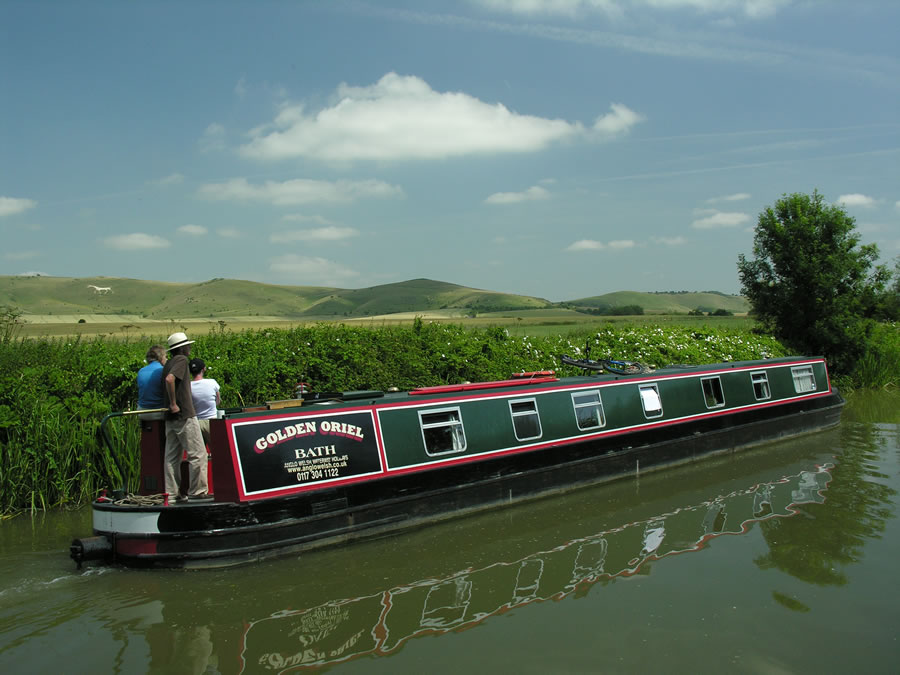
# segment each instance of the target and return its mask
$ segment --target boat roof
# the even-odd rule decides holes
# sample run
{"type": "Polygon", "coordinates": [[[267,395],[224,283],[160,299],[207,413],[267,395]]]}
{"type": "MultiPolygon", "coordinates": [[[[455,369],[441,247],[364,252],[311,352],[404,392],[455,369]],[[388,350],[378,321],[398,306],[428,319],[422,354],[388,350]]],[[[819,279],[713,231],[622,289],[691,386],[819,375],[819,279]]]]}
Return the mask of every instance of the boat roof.
{"type": "Polygon", "coordinates": [[[759,360],[733,361],[699,365],[681,364],[671,364],[664,367],[634,374],[621,374],[605,372],[587,372],[581,375],[557,377],[554,371],[544,370],[531,373],[515,373],[510,379],[419,387],[408,391],[395,391],[365,390],[334,392],[322,392],[307,394],[304,398],[281,401],[271,401],[258,407],[226,410],[227,413],[237,414],[300,407],[308,408],[313,405],[371,405],[377,403],[394,403],[422,398],[439,398],[443,396],[457,396],[461,394],[492,391],[543,388],[594,383],[600,384],[626,380],[649,380],[680,375],[722,371],[730,369],[753,369],[821,359],[821,357],[790,356],[759,360]]]}

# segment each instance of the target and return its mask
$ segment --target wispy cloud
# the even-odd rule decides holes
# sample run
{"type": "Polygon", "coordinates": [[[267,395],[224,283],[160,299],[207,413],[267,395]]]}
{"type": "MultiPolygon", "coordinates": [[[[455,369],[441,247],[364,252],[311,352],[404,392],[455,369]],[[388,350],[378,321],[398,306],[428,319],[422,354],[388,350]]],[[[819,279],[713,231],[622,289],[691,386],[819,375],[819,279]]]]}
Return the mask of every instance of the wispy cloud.
{"type": "Polygon", "coordinates": [[[543,200],[547,199],[551,196],[549,191],[539,186],[533,186],[521,192],[500,192],[492,194],[483,201],[488,204],[510,204],[528,201],[543,200]]]}
{"type": "Polygon", "coordinates": [[[316,214],[311,215],[294,213],[295,214],[286,214],[281,217],[282,221],[309,223],[313,223],[321,226],[336,225],[334,222],[320,215],[316,214]]]}
{"type": "Polygon", "coordinates": [[[198,143],[201,151],[206,152],[220,151],[225,149],[225,127],[219,123],[211,123],[205,130],[198,143]]]}
{"type": "Polygon", "coordinates": [[[586,129],[582,123],[518,114],[500,103],[488,103],[462,92],[437,92],[421,78],[390,72],[373,85],[360,87],[340,84],[335,95],[339,102],[332,107],[309,113],[303,104],[284,105],[272,123],[251,130],[252,141],[239,149],[244,156],[269,160],[302,157],[339,162],[365,160],[381,161],[439,159],[484,154],[534,152],[576,137],[605,139],[626,132],[642,117],[622,104],[613,104],[611,113],[598,118],[592,129],[586,129]]]}
{"type": "MultiPolygon", "coordinates": [[[[473,31],[513,35],[659,57],[735,63],[782,69],[792,67],[815,73],[828,71],[852,78],[864,78],[882,86],[894,87],[900,74],[900,61],[879,55],[857,54],[838,48],[811,48],[796,41],[775,41],[743,36],[733,30],[723,31],[723,26],[734,26],[736,18],[768,18],[779,8],[791,4],[789,0],[635,0],[629,3],[615,2],[616,8],[629,10],[627,18],[632,20],[610,22],[617,30],[595,30],[575,25],[567,17],[565,25],[550,24],[551,15],[545,14],[547,20],[539,22],[528,16],[519,17],[514,21],[491,20],[486,18],[390,9],[368,6],[366,12],[394,20],[473,31]],[[693,29],[688,32],[669,29],[659,30],[661,18],[659,14],[662,9],[691,9],[708,17],[710,30],[696,30],[696,17],[685,16],[684,21],[690,21],[693,29]]],[[[505,5],[511,9],[522,6],[517,0],[509,0],[505,5]]],[[[803,3],[800,10],[813,12],[814,3],[803,3]]],[[[560,0],[559,6],[589,5],[560,0]]],[[[533,5],[552,6],[553,0],[533,5]]],[[[597,6],[614,4],[597,2],[597,6]]]]}
{"type": "Polygon", "coordinates": [[[132,233],[130,234],[119,235],[108,237],[103,240],[104,245],[108,248],[125,251],[131,251],[146,250],[166,248],[171,245],[169,241],[156,235],[151,235],[143,233],[132,233]]]}
{"type": "Polygon", "coordinates": [[[176,185],[183,183],[185,178],[183,174],[176,172],[162,178],[150,181],[151,184],[163,187],[167,186],[176,185]]]}
{"type": "Polygon", "coordinates": [[[208,234],[208,229],[203,226],[192,224],[187,224],[178,228],[177,231],[179,234],[193,236],[202,236],[208,234]]]}
{"type": "Polygon", "coordinates": [[[237,97],[242,99],[247,95],[246,77],[241,77],[236,84],[234,88],[234,92],[237,97]]]}
{"type": "Polygon", "coordinates": [[[17,261],[33,259],[41,255],[39,251],[17,251],[19,252],[9,251],[4,254],[4,258],[11,261],[17,261]]]}
{"type": "Polygon", "coordinates": [[[556,15],[570,18],[589,13],[600,13],[613,18],[619,18],[629,9],[649,8],[655,10],[692,10],[706,14],[740,14],[754,19],[771,17],[782,7],[791,4],[792,0],[469,0],[469,2],[495,12],[523,15],[556,15]]]}
{"type": "Polygon", "coordinates": [[[357,277],[359,273],[348,267],[324,258],[303,256],[294,254],[287,254],[270,259],[269,267],[270,271],[287,280],[297,283],[316,285],[339,285],[357,277]]]}
{"type": "Polygon", "coordinates": [[[289,243],[301,241],[308,242],[336,241],[354,237],[358,235],[359,231],[354,228],[349,227],[327,226],[326,227],[277,232],[270,235],[270,241],[274,243],[289,243]]]}
{"type": "Polygon", "coordinates": [[[707,229],[730,228],[739,226],[751,220],[751,218],[748,214],[740,212],[724,212],[713,210],[704,210],[697,213],[704,216],[695,220],[691,223],[691,227],[695,229],[707,229]]]}
{"type": "Polygon", "coordinates": [[[620,250],[636,247],[636,243],[632,240],[615,240],[605,243],[599,241],[587,239],[583,239],[572,243],[564,250],[572,252],[609,249],[620,250]]]}
{"type": "Polygon", "coordinates": [[[32,199],[7,197],[0,196],[0,217],[4,217],[18,214],[35,207],[38,203],[32,199]]]}
{"type": "Polygon", "coordinates": [[[736,193],[734,194],[710,198],[706,200],[706,203],[711,204],[723,202],[730,202],[746,200],[752,196],[748,193],[736,193]]]}
{"type": "Polygon", "coordinates": [[[879,202],[875,198],[862,194],[856,193],[840,195],[837,199],[836,202],[847,207],[855,207],[872,208],[879,202]]]}
{"type": "Polygon", "coordinates": [[[234,239],[240,238],[242,234],[237,228],[231,227],[227,227],[223,228],[216,229],[216,233],[223,238],[234,239]]]}
{"type": "Polygon", "coordinates": [[[659,237],[655,236],[651,237],[651,241],[658,244],[668,246],[678,246],[686,244],[687,240],[683,236],[667,237],[659,237]]]}
{"type": "Polygon", "coordinates": [[[212,183],[201,186],[197,193],[202,197],[214,200],[265,203],[280,206],[291,206],[315,203],[349,203],[364,198],[394,198],[403,196],[403,190],[399,187],[375,179],[359,181],[341,180],[332,182],[308,179],[295,179],[282,182],[270,181],[257,185],[249,183],[246,178],[238,178],[221,183],[212,183]]]}

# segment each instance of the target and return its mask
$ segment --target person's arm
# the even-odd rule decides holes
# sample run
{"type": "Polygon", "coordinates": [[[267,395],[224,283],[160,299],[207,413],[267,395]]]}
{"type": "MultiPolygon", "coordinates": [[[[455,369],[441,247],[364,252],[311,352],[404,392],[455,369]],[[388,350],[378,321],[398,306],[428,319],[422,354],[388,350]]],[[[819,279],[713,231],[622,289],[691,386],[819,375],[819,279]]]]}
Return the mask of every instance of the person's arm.
{"type": "Polygon", "coordinates": [[[170,413],[178,414],[180,409],[177,404],[175,387],[176,377],[170,372],[165,378],[165,385],[168,396],[170,413]]]}

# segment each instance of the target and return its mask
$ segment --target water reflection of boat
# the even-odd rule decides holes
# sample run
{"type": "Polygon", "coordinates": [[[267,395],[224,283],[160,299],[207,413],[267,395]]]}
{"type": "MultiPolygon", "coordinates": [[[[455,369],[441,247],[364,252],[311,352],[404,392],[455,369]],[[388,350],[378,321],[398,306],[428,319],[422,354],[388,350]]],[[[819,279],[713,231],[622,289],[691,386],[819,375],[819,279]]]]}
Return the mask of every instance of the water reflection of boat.
{"type": "Polygon", "coordinates": [[[294,611],[280,611],[248,624],[244,633],[242,660],[248,673],[260,668],[276,672],[337,663],[368,654],[387,655],[415,637],[465,629],[496,615],[537,602],[561,599],[576,593],[584,593],[595,583],[645,572],[648,562],[701,549],[712,539],[727,534],[740,535],[757,521],[794,516],[797,504],[824,503],[824,492],[831,478],[829,465],[823,465],[769,482],[760,483],[697,503],[581,537],[509,562],[497,562],[475,569],[467,569],[443,578],[427,579],[386,589],[365,596],[332,601],[316,607],[294,611]]]}

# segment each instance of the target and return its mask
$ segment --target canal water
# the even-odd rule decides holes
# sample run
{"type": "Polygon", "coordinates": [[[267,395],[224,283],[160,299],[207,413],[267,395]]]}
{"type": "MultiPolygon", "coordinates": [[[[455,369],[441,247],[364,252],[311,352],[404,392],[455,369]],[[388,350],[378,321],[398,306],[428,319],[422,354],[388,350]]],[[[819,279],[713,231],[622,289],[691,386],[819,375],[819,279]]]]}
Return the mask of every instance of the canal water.
{"type": "Polygon", "coordinates": [[[90,532],[87,510],[20,517],[0,523],[0,673],[274,673],[316,670],[345,673],[633,673],[639,671],[685,673],[897,673],[900,656],[900,586],[896,573],[900,552],[900,394],[868,393],[851,396],[840,428],[657,474],[649,474],[376,540],[235,569],[208,571],[138,571],[105,567],[76,569],[66,551],[73,536],[90,532]]]}

